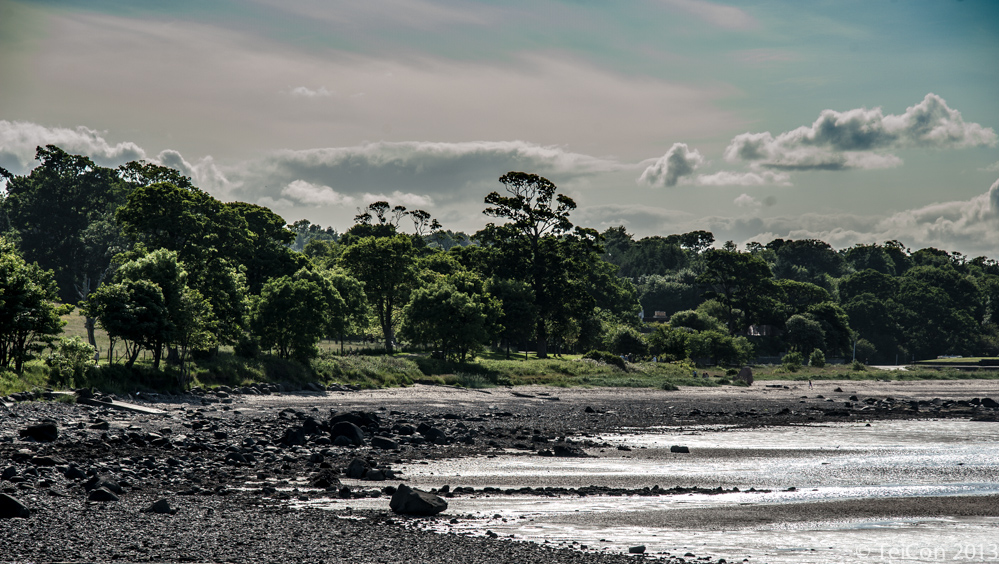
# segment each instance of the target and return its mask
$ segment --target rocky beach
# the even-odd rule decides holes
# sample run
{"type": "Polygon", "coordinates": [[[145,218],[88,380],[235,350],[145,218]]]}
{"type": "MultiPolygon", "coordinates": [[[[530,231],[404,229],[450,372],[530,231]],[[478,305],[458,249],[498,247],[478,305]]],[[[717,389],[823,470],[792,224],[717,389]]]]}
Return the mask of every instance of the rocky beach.
{"type": "MultiPolygon", "coordinates": [[[[359,391],[347,389],[291,391],[272,384],[178,395],[80,396],[76,403],[23,395],[4,398],[0,413],[0,562],[628,562],[652,556],[671,561],[720,561],[725,558],[678,551],[609,551],[576,543],[523,542],[491,531],[485,522],[478,530],[453,527],[464,516],[452,508],[428,517],[391,511],[390,502],[415,465],[457,459],[521,456],[528,460],[620,456],[626,448],[605,439],[611,433],[649,434],[663,428],[775,429],[846,422],[921,420],[997,421],[999,386],[989,380],[899,382],[855,381],[826,382],[768,381],[749,387],[729,386],[666,391],[649,389],[532,387],[473,389],[432,386],[359,391]],[[321,507],[310,502],[337,499],[335,506],[321,507]]],[[[747,523],[784,523],[807,519],[943,516],[999,517],[996,495],[907,497],[794,504],[792,508],[761,504],[650,515],[634,512],[628,520],[676,528],[728,528],[747,523]]],[[[636,483],[621,487],[540,479],[532,486],[506,488],[456,482],[433,488],[429,496],[466,507],[484,496],[592,497],[621,496],[666,499],[672,496],[728,494],[737,489],[734,484],[636,483]]],[[[696,456],[677,444],[676,456],[696,456]]]]}

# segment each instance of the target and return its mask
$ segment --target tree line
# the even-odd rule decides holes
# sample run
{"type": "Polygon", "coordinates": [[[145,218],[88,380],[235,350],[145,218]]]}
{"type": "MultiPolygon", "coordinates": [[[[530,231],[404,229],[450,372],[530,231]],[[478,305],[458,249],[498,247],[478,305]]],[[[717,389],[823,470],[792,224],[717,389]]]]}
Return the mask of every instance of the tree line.
{"type": "Polygon", "coordinates": [[[225,346],[246,357],[264,351],[304,362],[315,356],[320,338],[340,341],[377,330],[388,355],[402,342],[462,363],[486,346],[535,350],[538,357],[597,349],[665,360],[698,359],[734,364],[790,350],[848,357],[856,347],[864,360],[885,362],[944,354],[996,354],[999,350],[999,266],[994,260],[931,249],[910,251],[897,241],[835,250],[820,240],[777,240],[739,250],[731,241],[716,249],[713,235],[705,231],[635,240],[622,226],[601,232],[571,223],[575,202],[544,177],[515,171],[500,177],[501,190],[485,195],[483,214],[495,220],[473,235],[447,230],[427,212],[379,201],[358,210],[355,223],[342,233],[301,220],[289,225],[269,208],[242,202],[220,202],[176,170],[140,161],[109,169],[50,145],[37,148],[38,166],[22,177],[0,170],[5,183],[0,210],[0,368],[20,371],[27,360],[59,345],[60,316],[76,305],[85,317],[89,344],[96,347],[95,330],[107,332],[111,347],[101,353],[132,367],[142,350],[150,353],[155,369],[164,362],[184,369],[191,354],[212,355],[225,346]]]}

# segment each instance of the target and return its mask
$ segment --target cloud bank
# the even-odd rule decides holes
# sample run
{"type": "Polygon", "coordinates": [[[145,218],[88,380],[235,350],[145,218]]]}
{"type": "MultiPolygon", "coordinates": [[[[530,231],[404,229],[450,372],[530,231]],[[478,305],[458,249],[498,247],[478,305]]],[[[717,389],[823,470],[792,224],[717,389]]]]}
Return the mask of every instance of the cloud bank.
{"type": "Polygon", "coordinates": [[[25,174],[38,164],[34,161],[37,146],[56,145],[69,153],[87,155],[97,164],[103,166],[116,166],[132,160],[146,159],[146,152],[134,143],[123,142],[112,145],[102,136],[102,132],[82,126],[72,129],[60,127],[47,127],[29,122],[0,120],[0,166],[17,175],[25,174]]]}
{"type": "Polygon", "coordinates": [[[912,147],[946,149],[997,145],[997,135],[993,129],[964,121],[959,111],[949,108],[943,98],[930,92],[920,103],[910,107],[901,115],[884,114],[880,108],[842,111],[824,110],[814,123],[774,136],[769,132],[737,134],[725,150],[724,157],[730,162],[744,161],[765,168],[785,170],[827,170],[887,168],[901,165],[901,159],[887,152],[912,147]]]}

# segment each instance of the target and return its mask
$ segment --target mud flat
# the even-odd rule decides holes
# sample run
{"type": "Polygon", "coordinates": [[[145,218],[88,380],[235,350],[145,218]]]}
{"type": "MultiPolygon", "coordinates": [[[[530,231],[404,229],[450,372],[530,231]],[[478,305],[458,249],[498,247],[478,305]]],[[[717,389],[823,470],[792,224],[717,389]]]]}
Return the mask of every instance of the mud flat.
{"type": "MultiPolygon", "coordinates": [[[[648,553],[665,559],[758,560],[741,545],[727,544],[719,532],[731,526],[758,533],[757,555],[765,555],[766,527],[807,529],[817,522],[875,523],[888,518],[895,527],[906,519],[969,519],[975,535],[995,522],[995,496],[982,494],[996,485],[986,462],[927,470],[927,481],[953,473],[956,483],[978,483],[977,495],[894,495],[889,499],[769,500],[762,498],[730,503],[733,487],[747,484],[716,471],[711,485],[726,490],[722,495],[676,489],[660,475],[658,491],[641,478],[616,486],[612,478],[590,495],[569,494],[561,510],[542,520],[522,514],[512,519],[521,529],[505,528],[503,520],[476,511],[490,509],[488,500],[560,500],[542,481],[519,498],[484,492],[486,479],[470,492],[440,491],[453,506],[436,518],[418,520],[388,512],[388,488],[404,481],[430,489],[442,486],[417,468],[471,459],[504,460],[511,456],[535,465],[561,457],[540,454],[587,455],[565,461],[596,461],[609,464],[665,463],[653,441],[668,428],[693,442],[706,427],[731,432],[833,424],[864,433],[866,423],[916,421],[991,425],[998,412],[989,399],[999,397],[993,381],[915,382],[821,382],[810,389],[800,382],[765,382],[748,389],[733,387],[682,390],[529,388],[476,390],[421,386],[405,389],[295,393],[259,392],[125,398],[166,412],[161,415],[114,410],[100,406],[46,402],[13,402],[0,413],[0,490],[30,510],[30,518],[0,518],[1,561],[105,561],[500,562],[623,562],[643,558],[626,554],[630,547],[648,544],[648,553]],[[570,499],[600,504],[610,498],[653,500],[659,505],[565,515],[564,506],[570,499]],[[332,429],[343,420],[357,426],[360,444],[351,444],[332,429]],[[599,531],[624,530],[613,543],[600,544],[599,531]],[[165,499],[167,512],[144,511],[165,499]],[[678,507],[679,499],[701,499],[703,503],[678,507]],[[352,479],[346,474],[352,464],[361,471],[352,479]]],[[[688,453],[687,465],[705,455],[721,468],[767,458],[703,445],[688,453]]],[[[826,445],[802,446],[801,459],[816,464],[829,453],[826,445]]],[[[773,496],[790,486],[808,487],[800,482],[773,484],[773,496]]],[[[561,486],[574,487],[592,481],[588,477],[561,486]]]]}

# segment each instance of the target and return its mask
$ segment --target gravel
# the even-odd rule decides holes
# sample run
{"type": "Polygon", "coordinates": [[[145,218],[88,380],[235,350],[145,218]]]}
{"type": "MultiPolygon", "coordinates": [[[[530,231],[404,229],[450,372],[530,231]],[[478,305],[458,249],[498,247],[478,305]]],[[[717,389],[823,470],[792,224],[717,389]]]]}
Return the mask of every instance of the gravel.
{"type": "MultiPolygon", "coordinates": [[[[663,425],[706,424],[746,426],[779,425],[806,422],[930,417],[993,418],[998,413],[979,398],[995,395],[990,381],[961,382],[905,386],[862,382],[821,383],[810,389],[802,382],[760,383],[751,388],[725,387],[667,392],[658,390],[533,388],[474,390],[424,386],[393,390],[290,393],[163,396],[149,395],[125,400],[166,412],[161,415],[122,411],[106,406],[43,401],[13,402],[0,412],[0,490],[28,507],[31,517],[0,519],[0,561],[73,562],[274,562],[633,562],[648,555],[609,554],[525,543],[483,534],[431,532],[448,529],[449,513],[430,518],[403,517],[388,511],[392,491],[406,479],[396,468],[414,461],[498,453],[510,450],[577,454],[583,448],[606,448],[597,435],[625,429],[632,433],[663,425]],[[381,498],[384,511],[290,509],[290,502],[333,495],[343,498],[381,498]],[[367,478],[360,486],[343,487],[338,481],[354,460],[367,478]],[[57,434],[21,431],[50,422],[59,430],[57,434]],[[309,488],[310,482],[324,484],[324,489],[309,488]]],[[[972,499],[964,508],[991,503],[972,499]]],[[[862,505],[836,510],[864,512],[862,505]]],[[[684,493],[665,489],[653,495],[684,493]]]]}

